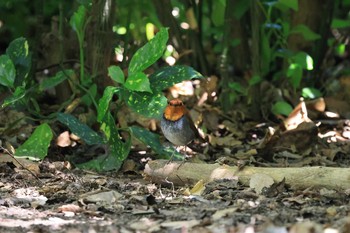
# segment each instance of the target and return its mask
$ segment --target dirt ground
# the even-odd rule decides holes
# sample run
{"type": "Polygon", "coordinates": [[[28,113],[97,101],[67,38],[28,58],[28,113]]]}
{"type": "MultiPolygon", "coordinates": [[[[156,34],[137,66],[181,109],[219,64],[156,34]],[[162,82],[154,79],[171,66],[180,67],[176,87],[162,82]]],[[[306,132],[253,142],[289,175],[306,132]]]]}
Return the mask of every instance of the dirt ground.
{"type": "Polygon", "coordinates": [[[1,198],[0,203],[0,232],[146,232],[240,232],[244,233],[257,232],[276,232],[280,233],[289,232],[297,233],[310,232],[350,232],[349,199],[350,193],[345,190],[314,189],[292,190],[286,185],[281,183],[258,194],[254,188],[248,187],[235,180],[229,179],[221,179],[205,183],[204,187],[173,186],[171,182],[163,182],[168,185],[154,183],[142,176],[142,172],[124,172],[104,174],[96,174],[75,169],[71,170],[67,169],[64,162],[43,162],[40,165],[41,174],[36,178],[25,169],[16,168],[9,163],[2,163],[0,169],[1,178],[0,187],[1,198]]]}

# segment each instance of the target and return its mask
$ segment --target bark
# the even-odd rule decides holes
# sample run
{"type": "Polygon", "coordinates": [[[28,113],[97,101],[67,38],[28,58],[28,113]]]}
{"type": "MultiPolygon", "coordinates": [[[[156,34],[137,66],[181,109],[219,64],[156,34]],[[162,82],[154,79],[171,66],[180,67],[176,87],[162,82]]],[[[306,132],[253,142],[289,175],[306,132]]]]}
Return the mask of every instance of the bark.
{"type": "Polygon", "coordinates": [[[249,167],[239,168],[235,166],[230,166],[217,164],[195,163],[186,162],[182,164],[179,162],[172,162],[170,163],[166,160],[156,160],[154,161],[150,161],[146,166],[144,171],[146,179],[148,179],[155,183],[166,184],[172,183],[175,185],[193,185],[199,181],[209,182],[218,179],[238,179],[238,181],[244,185],[249,186],[250,177],[255,174],[265,174],[273,178],[275,182],[281,182],[285,177],[285,184],[289,186],[293,189],[320,188],[324,188],[338,190],[345,190],[350,188],[350,168],[319,167],[293,167],[283,168],[249,167]]]}
{"type": "Polygon", "coordinates": [[[116,5],[115,7],[115,0],[93,0],[93,6],[90,13],[91,20],[87,27],[86,34],[87,50],[87,64],[91,69],[91,73],[92,77],[96,80],[97,85],[100,91],[104,91],[104,87],[111,84],[111,80],[107,77],[108,66],[110,65],[111,57],[113,53],[113,36],[112,27],[114,22],[116,5]]]}

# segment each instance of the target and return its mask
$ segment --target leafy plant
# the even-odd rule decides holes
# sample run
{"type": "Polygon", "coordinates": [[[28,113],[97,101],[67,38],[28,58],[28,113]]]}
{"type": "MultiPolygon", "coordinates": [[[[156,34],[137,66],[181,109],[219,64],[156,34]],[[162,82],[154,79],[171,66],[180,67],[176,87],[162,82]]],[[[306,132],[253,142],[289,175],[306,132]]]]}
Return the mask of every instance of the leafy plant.
{"type": "Polygon", "coordinates": [[[116,66],[110,66],[108,70],[109,77],[117,83],[117,86],[108,86],[104,91],[102,98],[99,100],[97,120],[101,125],[100,129],[104,135],[103,140],[93,131],[83,125],[75,118],[66,114],[59,114],[58,120],[68,126],[72,131],[90,144],[106,144],[108,148],[107,153],[85,163],[76,165],[82,168],[98,170],[99,171],[106,170],[119,169],[122,163],[127,157],[129,153],[131,144],[130,137],[126,139],[122,139],[120,135],[121,130],[127,131],[140,140],[150,146],[153,150],[162,155],[166,155],[170,156],[173,152],[162,147],[157,136],[147,130],[136,127],[132,127],[128,129],[118,129],[115,124],[115,120],[109,106],[113,96],[117,94],[119,103],[125,103],[136,112],[147,117],[160,118],[161,114],[167,103],[167,99],[163,95],[162,90],[184,80],[196,78],[202,78],[202,75],[189,66],[182,66],[164,67],[147,76],[143,71],[153,64],[163,55],[168,39],[168,33],[166,28],[161,28],[154,38],[137,50],[131,59],[128,69],[128,76],[126,77],[120,67],[116,66]]]}
{"type": "MultiPolygon", "coordinates": [[[[143,71],[156,62],[162,55],[165,49],[168,38],[168,33],[166,28],[161,28],[154,38],[136,52],[130,61],[128,69],[128,77],[126,78],[122,70],[117,66],[112,66],[108,68],[109,76],[120,86],[110,86],[105,89],[103,96],[99,102],[98,115],[97,119],[102,125],[101,129],[110,141],[109,146],[113,152],[110,156],[114,157],[115,166],[114,169],[118,169],[127,156],[129,149],[129,142],[123,143],[119,135],[119,130],[115,126],[115,122],[109,109],[109,105],[114,94],[118,95],[119,101],[125,103],[136,112],[147,117],[160,118],[163,110],[167,104],[167,100],[162,93],[164,89],[182,81],[195,78],[202,78],[202,75],[189,66],[181,66],[165,67],[158,70],[148,77],[143,71]]],[[[171,155],[173,152],[162,148],[157,137],[152,135],[150,132],[133,127],[129,130],[134,136],[148,145],[157,152],[163,154],[171,155]]]]}

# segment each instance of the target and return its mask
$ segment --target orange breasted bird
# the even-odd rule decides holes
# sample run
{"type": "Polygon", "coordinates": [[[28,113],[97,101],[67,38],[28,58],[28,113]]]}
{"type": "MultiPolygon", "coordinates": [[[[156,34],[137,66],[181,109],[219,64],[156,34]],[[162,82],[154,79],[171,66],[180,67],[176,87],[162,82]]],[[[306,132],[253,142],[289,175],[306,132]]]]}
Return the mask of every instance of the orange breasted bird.
{"type": "Polygon", "coordinates": [[[166,139],[176,146],[185,146],[189,143],[196,138],[203,140],[199,134],[197,129],[194,124],[186,108],[183,103],[180,99],[175,99],[168,101],[167,107],[165,108],[163,116],[161,120],[161,128],[164,135],[166,139]]]}

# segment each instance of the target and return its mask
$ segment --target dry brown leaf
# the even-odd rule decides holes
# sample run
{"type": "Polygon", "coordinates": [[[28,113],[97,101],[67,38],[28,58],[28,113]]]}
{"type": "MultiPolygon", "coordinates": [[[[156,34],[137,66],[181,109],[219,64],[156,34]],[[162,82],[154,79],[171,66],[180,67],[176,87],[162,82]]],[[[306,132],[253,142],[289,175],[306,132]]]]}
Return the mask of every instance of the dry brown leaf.
{"type": "Polygon", "coordinates": [[[305,102],[304,102],[302,98],[301,101],[294,109],[289,115],[287,119],[284,120],[284,126],[286,130],[291,130],[297,128],[298,126],[299,125],[304,122],[308,122],[312,121],[308,118],[308,114],[305,102]]]}
{"type": "Polygon", "coordinates": [[[191,195],[198,195],[198,196],[202,195],[203,191],[204,193],[205,187],[204,182],[203,180],[199,180],[190,191],[191,195]]]}
{"type": "Polygon", "coordinates": [[[58,207],[58,211],[63,212],[69,212],[78,213],[82,211],[82,210],[78,205],[72,204],[65,204],[67,205],[63,205],[58,207]]]}
{"type": "Polygon", "coordinates": [[[261,194],[264,190],[264,189],[268,189],[270,187],[274,184],[274,181],[272,177],[268,175],[260,173],[259,173],[252,175],[252,176],[249,183],[250,188],[253,188],[257,194],[261,194]]]}
{"type": "Polygon", "coordinates": [[[0,154],[0,163],[11,163],[13,164],[20,170],[24,168],[32,172],[36,175],[40,174],[40,170],[39,165],[38,163],[27,159],[21,158],[16,158],[16,160],[13,156],[6,154],[0,154]]]}
{"type": "Polygon", "coordinates": [[[232,137],[232,135],[229,135],[225,137],[218,137],[211,135],[209,137],[210,144],[214,146],[228,146],[233,147],[237,146],[242,145],[242,141],[237,140],[232,137]]]}

